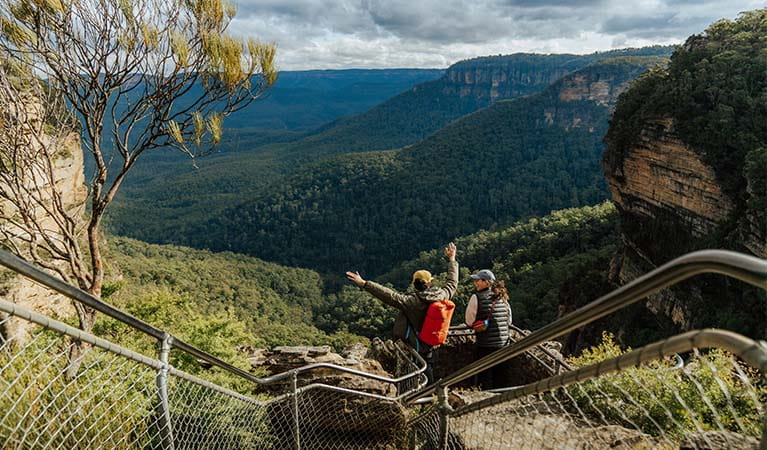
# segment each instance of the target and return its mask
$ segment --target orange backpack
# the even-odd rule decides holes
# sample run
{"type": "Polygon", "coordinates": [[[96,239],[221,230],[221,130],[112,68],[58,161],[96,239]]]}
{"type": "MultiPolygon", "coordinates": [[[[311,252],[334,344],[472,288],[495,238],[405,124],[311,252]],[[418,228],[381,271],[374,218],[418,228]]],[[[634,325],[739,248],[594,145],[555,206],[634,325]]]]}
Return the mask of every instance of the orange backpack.
{"type": "Polygon", "coordinates": [[[455,305],[451,300],[447,299],[441,301],[433,302],[429,305],[421,330],[417,337],[423,342],[433,347],[443,344],[447,337],[455,305]]]}

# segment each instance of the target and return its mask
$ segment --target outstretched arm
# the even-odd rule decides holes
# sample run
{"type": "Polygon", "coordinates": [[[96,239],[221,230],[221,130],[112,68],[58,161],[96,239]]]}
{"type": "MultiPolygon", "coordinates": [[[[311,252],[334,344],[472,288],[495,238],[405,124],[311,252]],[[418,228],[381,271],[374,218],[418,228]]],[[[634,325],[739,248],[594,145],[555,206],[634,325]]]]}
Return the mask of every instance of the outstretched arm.
{"type": "Polygon", "coordinates": [[[408,297],[393,290],[374,282],[365,280],[360,276],[358,272],[347,271],[346,274],[347,279],[354,283],[354,284],[368,292],[385,304],[402,310],[406,305],[408,301],[408,297]]]}

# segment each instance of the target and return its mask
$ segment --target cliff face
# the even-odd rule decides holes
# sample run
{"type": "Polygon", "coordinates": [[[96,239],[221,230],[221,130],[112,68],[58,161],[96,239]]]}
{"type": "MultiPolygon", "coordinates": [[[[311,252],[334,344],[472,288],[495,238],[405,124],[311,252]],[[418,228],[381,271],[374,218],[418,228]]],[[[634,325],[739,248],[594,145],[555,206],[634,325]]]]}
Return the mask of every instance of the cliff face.
{"type": "Polygon", "coordinates": [[[603,76],[599,74],[580,74],[565,79],[562,85],[559,95],[560,100],[565,102],[572,101],[590,100],[604,106],[610,106],[614,104],[620,94],[627,89],[631,80],[617,80],[616,77],[611,75],[603,76]]]}
{"type": "MultiPolygon", "coordinates": [[[[620,154],[608,144],[602,163],[612,198],[621,216],[623,249],[614,259],[611,265],[611,281],[622,286],[683,253],[711,245],[711,236],[719,232],[724,224],[729,223],[736,206],[735,202],[725,193],[712,168],[702,161],[700,153],[681,140],[675,131],[673,120],[666,117],[644,122],[638,137],[630,148],[620,154]]],[[[663,316],[682,330],[718,325],[717,313],[723,318],[737,314],[730,311],[744,294],[736,287],[716,288],[717,284],[694,279],[677,288],[665,290],[648,298],[644,306],[652,313],[663,316]]],[[[763,241],[760,246],[758,236],[745,234],[744,244],[758,256],[767,257],[763,241]]]]}
{"type": "MultiPolygon", "coordinates": [[[[84,176],[83,153],[79,144],[79,137],[73,133],[62,144],[54,156],[53,171],[54,189],[59,192],[65,208],[71,211],[76,218],[82,211],[87,195],[84,176]]],[[[74,314],[74,309],[68,299],[8,270],[0,268],[0,297],[7,301],[18,304],[43,314],[55,317],[66,317],[74,314]]],[[[18,320],[5,321],[0,329],[0,333],[6,337],[15,336],[21,339],[30,327],[29,322],[18,320]]],[[[43,192],[49,185],[45,176],[35,176],[31,183],[37,183],[43,192]]],[[[42,216],[40,222],[45,229],[55,229],[54,220],[49,216],[42,216]]],[[[13,212],[13,207],[7,202],[0,201],[0,208],[13,212]]]]}
{"type": "Polygon", "coordinates": [[[579,70],[562,78],[551,86],[548,90],[549,96],[554,100],[553,105],[544,109],[544,121],[550,125],[555,124],[568,130],[573,128],[584,127],[589,127],[589,131],[594,131],[592,118],[588,116],[586,108],[573,108],[561,107],[570,103],[581,102],[589,102],[600,107],[606,107],[609,112],[613,110],[620,94],[627,90],[632,80],[657,62],[655,60],[637,61],[616,66],[623,60],[608,60],[606,64],[596,64],[579,70]]]}
{"type": "Polygon", "coordinates": [[[502,99],[509,99],[531,94],[540,91],[542,87],[548,85],[567,74],[570,70],[563,68],[527,67],[510,64],[506,66],[486,67],[482,66],[461,66],[450,68],[444,78],[445,85],[442,92],[446,95],[457,95],[461,97],[469,96],[490,102],[502,99]]]}
{"type": "MultiPolygon", "coordinates": [[[[613,200],[626,220],[656,219],[660,216],[672,217],[679,223],[686,225],[694,237],[703,237],[713,232],[717,226],[725,221],[734,207],[734,202],[722,191],[711,168],[701,161],[700,156],[675,135],[671,118],[649,122],[640,133],[639,139],[626,155],[617,158],[621,160],[609,163],[610,157],[605,156],[605,174],[613,200]]],[[[625,236],[630,242],[632,236],[625,236]]]]}

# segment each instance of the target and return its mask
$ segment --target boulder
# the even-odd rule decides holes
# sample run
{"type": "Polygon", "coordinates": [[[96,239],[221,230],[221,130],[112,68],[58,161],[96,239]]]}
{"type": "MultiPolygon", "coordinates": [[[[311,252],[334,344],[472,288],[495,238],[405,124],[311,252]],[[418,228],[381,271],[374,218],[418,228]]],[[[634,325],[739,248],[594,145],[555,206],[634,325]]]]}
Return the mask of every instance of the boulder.
{"type": "Polygon", "coordinates": [[[707,432],[701,432],[693,433],[685,437],[680,443],[680,450],[696,449],[701,450],[723,450],[727,449],[738,450],[755,449],[759,448],[759,441],[752,437],[733,432],[723,431],[709,431],[707,432]]]}
{"type": "MultiPolygon", "coordinates": [[[[292,396],[291,377],[266,386],[267,392],[279,396],[267,405],[272,434],[287,446],[296,435],[296,422],[299,428],[297,432],[303,446],[307,448],[350,448],[391,449],[401,448],[405,434],[406,411],[398,402],[363,395],[359,392],[394,398],[397,392],[396,385],[323,367],[300,373],[298,377],[298,397],[292,396]],[[321,384],[353,390],[358,392],[339,391],[329,387],[311,385],[321,384]],[[294,417],[297,409],[298,420],[294,417]]],[[[394,376],[385,370],[380,362],[370,356],[376,351],[369,351],[365,346],[355,345],[337,354],[327,346],[313,347],[277,347],[271,351],[253,350],[249,359],[253,368],[266,369],[269,374],[281,373],[312,364],[327,363],[390,378],[394,376]]],[[[396,351],[379,342],[380,347],[377,352],[389,364],[397,365],[396,351]]]]}
{"type": "MultiPolygon", "coordinates": [[[[253,369],[264,368],[269,375],[273,375],[292,371],[304,366],[316,364],[329,364],[385,377],[391,377],[378,361],[365,357],[367,349],[356,346],[348,349],[340,354],[332,352],[329,346],[281,346],[269,351],[259,349],[252,351],[248,359],[253,369]]],[[[317,383],[346,388],[384,396],[393,396],[396,391],[395,385],[326,367],[321,367],[300,373],[297,382],[299,387],[317,383]]],[[[267,392],[276,394],[289,392],[292,382],[292,377],[287,377],[279,381],[262,387],[267,392]]]]}

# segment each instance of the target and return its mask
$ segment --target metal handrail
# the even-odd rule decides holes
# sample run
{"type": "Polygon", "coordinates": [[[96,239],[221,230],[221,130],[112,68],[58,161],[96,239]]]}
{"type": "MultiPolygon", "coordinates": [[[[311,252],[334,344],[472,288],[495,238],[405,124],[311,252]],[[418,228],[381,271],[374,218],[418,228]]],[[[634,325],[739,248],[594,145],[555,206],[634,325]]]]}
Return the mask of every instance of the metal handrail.
{"type": "MultiPolygon", "coordinates": [[[[542,344],[535,348],[540,351],[555,361],[555,366],[559,366],[567,370],[572,370],[571,366],[560,356],[554,354],[542,344]]],[[[473,329],[469,326],[465,324],[450,326],[448,337],[455,336],[464,336],[473,335],[473,329]]],[[[551,373],[554,374],[558,373],[556,369],[551,367],[540,358],[530,351],[529,356],[533,358],[551,373]]],[[[509,327],[520,334],[525,335],[524,330],[512,324],[509,327]]],[[[518,342],[512,338],[509,338],[512,344],[518,342]]]]}
{"type": "MultiPolygon", "coordinates": [[[[752,367],[758,369],[763,373],[767,373],[767,345],[732,332],[718,329],[704,329],[691,331],[648,345],[625,354],[562,374],[522,386],[495,390],[499,395],[466,405],[456,410],[452,416],[459,416],[497,404],[530,395],[551,391],[555,389],[624,370],[633,367],[637,367],[647,362],[671,356],[681,359],[678,354],[695,349],[716,348],[723,349],[739,357],[752,367]]],[[[679,369],[678,363],[671,370],[679,369]]]]}
{"type": "Polygon", "coordinates": [[[586,305],[530,334],[516,343],[499,350],[466,366],[451,375],[408,396],[405,401],[410,403],[424,396],[434,394],[437,390],[437,386],[448,387],[467,379],[497,364],[519,355],[545,342],[556,338],[636,302],[660,290],[702,273],[717,273],[734,278],[763,289],[767,290],[767,261],[759,258],[725,250],[702,250],[679,257],[586,305]]]}
{"type": "MultiPolygon", "coordinates": [[[[536,348],[554,360],[556,364],[568,371],[573,369],[561,356],[556,355],[553,353],[542,344],[536,348]]],[[[524,335],[524,331],[520,328],[512,324],[511,323],[510,328],[511,328],[519,333],[524,335]]]]}
{"type": "MultiPolygon", "coordinates": [[[[160,341],[167,339],[172,347],[185,352],[199,359],[249,381],[261,385],[274,383],[289,377],[294,373],[301,373],[322,368],[331,369],[387,383],[394,384],[419,375],[426,370],[426,362],[417,352],[409,348],[410,353],[414,357],[418,367],[416,371],[397,378],[386,377],[349,368],[326,363],[312,364],[268,377],[259,378],[244,370],[236,367],[171,335],[165,331],[111,305],[94,296],[55,277],[41,270],[13,254],[0,250],[0,264],[36,282],[73,300],[86,305],[116,320],[142,332],[160,341]]],[[[46,320],[45,316],[30,315],[28,320],[35,322],[44,326],[46,320]],[[37,320],[31,320],[32,316],[37,320]]],[[[86,342],[94,344],[86,339],[82,339],[86,342]]],[[[16,311],[20,311],[17,306],[16,311]]]]}
{"type": "MultiPolygon", "coordinates": [[[[58,333],[90,344],[94,346],[157,370],[161,369],[167,364],[162,361],[155,359],[93,335],[72,326],[40,314],[22,306],[0,299],[0,312],[22,319],[58,333]]],[[[226,388],[185,372],[174,367],[168,365],[168,374],[237,399],[250,403],[260,405],[277,401],[294,396],[295,392],[291,392],[272,398],[267,401],[261,401],[238,393],[226,388]]],[[[392,402],[400,401],[408,392],[392,397],[319,383],[313,383],[300,388],[295,391],[302,392],[313,389],[322,389],[329,390],[392,402]]],[[[292,375],[294,371],[287,371],[287,375],[292,375]]],[[[422,383],[417,387],[423,387],[422,383]]]]}

